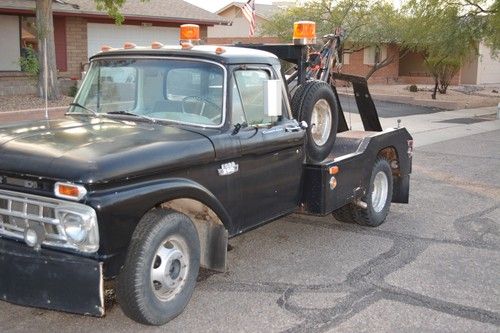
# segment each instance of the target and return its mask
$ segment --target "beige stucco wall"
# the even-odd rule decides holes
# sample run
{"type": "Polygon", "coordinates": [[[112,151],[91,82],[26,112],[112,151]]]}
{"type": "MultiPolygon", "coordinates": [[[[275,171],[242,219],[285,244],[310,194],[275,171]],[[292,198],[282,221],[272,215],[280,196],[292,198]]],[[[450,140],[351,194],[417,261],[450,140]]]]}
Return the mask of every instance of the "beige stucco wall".
{"type": "MultiPolygon", "coordinates": [[[[224,11],[218,14],[228,20],[233,20],[233,24],[230,26],[226,26],[220,25],[208,28],[208,38],[244,37],[248,37],[249,31],[249,25],[248,21],[244,18],[242,14],[241,9],[235,6],[231,6],[231,7],[224,11]]],[[[265,20],[258,16],[257,15],[256,22],[256,35],[260,37],[260,29],[265,20]]]]}
{"type": "Polygon", "coordinates": [[[490,49],[485,45],[482,42],[479,47],[479,53],[477,73],[477,83],[479,84],[500,83],[500,54],[498,58],[492,57],[490,49]]]}

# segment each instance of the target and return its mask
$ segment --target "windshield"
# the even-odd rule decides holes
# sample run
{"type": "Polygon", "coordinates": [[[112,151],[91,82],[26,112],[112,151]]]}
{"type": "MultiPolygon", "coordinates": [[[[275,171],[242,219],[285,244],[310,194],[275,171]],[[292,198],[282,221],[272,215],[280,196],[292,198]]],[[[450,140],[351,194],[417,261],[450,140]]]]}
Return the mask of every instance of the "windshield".
{"type": "Polygon", "coordinates": [[[86,78],[69,112],[78,113],[119,114],[129,116],[147,117],[161,120],[205,126],[218,126],[222,123],[223,117],[224,71],[222,67],[210,62],[191,60],[163,59],[101,59],[93,61],[86,78]]]}

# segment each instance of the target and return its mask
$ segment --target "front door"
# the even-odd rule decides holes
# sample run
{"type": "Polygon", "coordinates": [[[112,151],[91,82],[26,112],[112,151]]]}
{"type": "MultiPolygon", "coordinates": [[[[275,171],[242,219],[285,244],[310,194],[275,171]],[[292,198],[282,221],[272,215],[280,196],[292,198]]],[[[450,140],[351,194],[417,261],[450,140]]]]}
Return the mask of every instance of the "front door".
{"type": "MultiPolygon", "coordinates": [[[[271,67],[260,66],[234,68],[232,80],[232,121],[235,126],[241,126],[236,135],[240,142],[241,156],[238,161],[242,200],[240,210],[243,214],[243,224],[241,230],[247,229],[294,210],[299,202],[300,197],[305,130],[299,127],[297,121],[292,119],[288,103],[284,102],[282,108],[282,116],[276,117],[268,117],[264,111],[264,81],[277,78],[271,67]]],[[[288,98],[283,90],[283,99],[288,98]]]]}

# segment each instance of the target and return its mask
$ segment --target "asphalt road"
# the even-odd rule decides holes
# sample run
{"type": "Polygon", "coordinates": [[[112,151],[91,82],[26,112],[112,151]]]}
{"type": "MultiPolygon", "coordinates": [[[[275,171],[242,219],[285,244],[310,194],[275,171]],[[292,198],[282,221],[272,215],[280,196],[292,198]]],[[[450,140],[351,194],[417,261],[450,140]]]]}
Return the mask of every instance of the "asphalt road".
{"type": "Polygon", "coordinates": [[[411,203],[407,205],[394,204],[385,224],[377,228],[368,228],[337,222],[330,216],[321,218],[301,215],[292,215],[230,240],[233,249],[229,252],[229,268],[226,274],[203,273],[191,301],[183,314],[163,327],[148,327],[137,324],[126,318],[116,303],[102,319],[16,306],[0,301],[0,332],[50,332],[57,331],[80,332],[238,332],[242,331],[337,332],[500,332],[500,172],[500,130],[419,147],[415,154],[411,188],[411,203]]]}
{"type": "MultiPolygon", "coordinates": [[[[443,111],[442,109],[422,106],[405,104],[386,101],[374,100],[374,103],[376,107],[379,117],[384,118],[402,117],[406,116],[422,114],[426,114],[438,112],[443,111]]],[[[342,109],[347,113],[359,113],[354,96],[339,95],[339,99],[341,103],[342,109]]],[[[346,119],[348,116],[346,114],[346,119]]]]}

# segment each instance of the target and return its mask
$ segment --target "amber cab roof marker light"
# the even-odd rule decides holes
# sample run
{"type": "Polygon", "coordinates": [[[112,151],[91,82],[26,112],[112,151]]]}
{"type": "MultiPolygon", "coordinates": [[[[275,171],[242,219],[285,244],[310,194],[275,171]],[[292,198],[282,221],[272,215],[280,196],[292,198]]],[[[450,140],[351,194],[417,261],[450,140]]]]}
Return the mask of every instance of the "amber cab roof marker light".
{"type": "Polygon", "coordinates": [[[154,49],[161,49],[164,45],[162,43],[155,41],[153,43],[152,41],[151,48],[154,49]]]}
{"type": "Polygon", "coordinates": [[[105,52],[109,51],[113,49],[111,46],[107,45],[102,45],[101,48],[101,52],[105,52]]]}
{"type": "Polygon", "coordinates": [[[316,43],[316,26],[315,22],[311,21],[298,21],[294,23],[293,36],[293,40],[295,45],[308,45],[316,43]]]}
{"type": "Polygon", "coordinates": [[[136,48],[136,44],[129,42],[125,42],[123,46],[124,49],[131,49],[136,48]]]}
{"type": "Polygon", "coordinates": [[[221,47],[217,47],[215,51],[216,54],[219,55],[225,52],[226,52],[225,48],[221,47]]]}
{"type": "Polygon", "coordinates": [[[181,46],[183,42],[189,42],[192,44],[198,44],[200,40],[200,29],[198,25],[192,24],[184,24],[180,26],[180,40],[181,46]]]}
{"type": "Polygon", "coordinates": [[[181,42],[181,49],[184,50],[191,50],[193,48],[193,44],[190,42],[181,42]]]}

